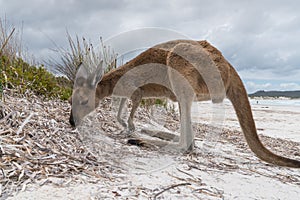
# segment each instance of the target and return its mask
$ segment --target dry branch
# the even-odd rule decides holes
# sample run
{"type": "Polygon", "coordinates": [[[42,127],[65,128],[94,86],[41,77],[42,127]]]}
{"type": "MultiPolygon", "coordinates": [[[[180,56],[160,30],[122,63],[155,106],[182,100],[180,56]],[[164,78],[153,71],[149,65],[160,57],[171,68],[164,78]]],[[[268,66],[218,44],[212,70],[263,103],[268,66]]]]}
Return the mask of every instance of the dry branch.
{"type": "Polygon", "coordinates": [[[170,186],[155,194],[153,198],[155,199],[160,195],[165,192],[171,189],[182,186],[191,185],[190,183],[182,183],[178,184],[175,184],[170,186]]]}

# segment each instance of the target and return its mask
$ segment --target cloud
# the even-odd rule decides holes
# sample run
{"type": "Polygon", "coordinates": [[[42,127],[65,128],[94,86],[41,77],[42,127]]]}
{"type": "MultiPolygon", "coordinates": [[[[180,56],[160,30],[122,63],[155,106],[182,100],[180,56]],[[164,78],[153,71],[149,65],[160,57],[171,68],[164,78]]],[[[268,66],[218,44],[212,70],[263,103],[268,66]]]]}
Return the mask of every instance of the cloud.
{"type": "Polygon", "coordinates": [[[295,81],[300,75],[300,41],[299,37],[300,29],[300,15],[299,10],[300,2],[291,0],[283,1],[264,0],[264,2],[258,1],[223,0],[219,1],[201,0],[186,0],[144,1],[124,0],[119,1],[113,0],[96,0],[76,1],[68,0],[64,1],[52,0],[47,1],[31,0],[22,1],[14,0],[6,1],[0,0],[0,16],[5,16],[15,24],[20,25],[23,21],[23,38],[28,50],[39,59],[45,59],[54,46],[51,40],[63,47],[67,47],[66,29],[73,35],[84,36],[98,43],[100,35],[105,39],[122,32],[145,27],[157,27],[171,29],[198,40],[205,38],[222,51],[224,55],[241,74],[243,79],[259,78],[260,80],[279,79],[295,81]]]}
{"type": "Polygon", "coordinates": [[[245,85],[247,89],[248,93],[252,93],[259,90],[266,90],[266,91],[274,89],[274,85],[271,83],[263,83],[261,84],[250,81],[249,81],[245,83],[245,85]]]}
{"type": "Polygon", "coordinates": [[[280,86],[281,90],[300,90],[300,84],[296,83],[281,83],[280,86]]]}

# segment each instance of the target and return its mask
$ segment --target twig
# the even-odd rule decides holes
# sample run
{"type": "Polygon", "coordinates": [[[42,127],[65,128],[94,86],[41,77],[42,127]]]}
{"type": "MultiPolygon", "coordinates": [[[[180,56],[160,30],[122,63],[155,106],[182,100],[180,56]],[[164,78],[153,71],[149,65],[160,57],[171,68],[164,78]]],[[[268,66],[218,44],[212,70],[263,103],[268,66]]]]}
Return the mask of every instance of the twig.
{"type": "Polygon", "coordinates": [[[215,192],[209,189],[205,188],[200,188],[193,191],[194,192],[199,192],[207,195],[216,197],[223,198],[223,193],[224,193],[223,191],[216,188],[210,188],[213,189],[217,192],[215,192]]]}
{"type": "Polygon", "coordinates": [[[2,131],[1,130],[0,135],[3,135],[7,133],[11,133],[13,131],[10,129],[6,130],[2,131]]]}
{"type": "Polygon", "coordinates": [[[191,185],[191,183],[182,183],[178,184],[172,185],[155,194],[153,198],[155,199],[160,195],[165,192],[176,187],[182,186],[191,185]]]}
{"type": "Polygon", "coordinates": [[[34,113],[30,113],[30,114],[21,125],[16,133],[18,135],[21,133],[24,127],[29,121],[32,116],[36,114],[34,113]]]}
{"type": "Polygon", "coordinates": [[[176,168],[179,172],[183,173],[193,178],[195,177],[193,175],[182,170],[178,168],[176,168]]]}
{"type": "Polygon", "coordinates": [[[9,40],[12,36],[15,30],[15,28],[13,28],[13,29],[9,35],[5,40],[0,50],[0,56],[2,56],[2,52],[5,47],[7,44],[9,40]]]}
{"type": "Polygon", "coordinates": [[[5,117],[0,120],[0,123],[6,120],[10,117],[14,115],[15,114],[17,113],[15,111],[11,111],[10,113],[5,116],[5,117]]]}

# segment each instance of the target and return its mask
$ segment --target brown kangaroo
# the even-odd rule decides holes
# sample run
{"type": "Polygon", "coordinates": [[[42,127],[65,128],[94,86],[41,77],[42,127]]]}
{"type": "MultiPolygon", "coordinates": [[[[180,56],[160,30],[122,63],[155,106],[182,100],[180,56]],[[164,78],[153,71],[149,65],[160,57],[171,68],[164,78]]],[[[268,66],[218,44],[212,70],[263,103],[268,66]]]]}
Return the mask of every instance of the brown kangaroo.
{"type": "MultiPolygon", "coordinates": [[[[264,147],[257,134],[247,93],[239,76],[235,70],[231,65],[216,48],[206,41],[180,40],[174,40],[157,45],[147,50],[119,68],[113,70],[102,76],[96,73],[88,76],[81,76],[79,71],[74,87],[72,98],[73,103],[70,119],[70,123],[74,125],[79,125],[83,117],[95,109],[98,105],[100,100],[111,95],[122,97],[121,103],[118,115],[118,119],[123,126],[127,125],[120,117],[120,113],[127,97],[133,99],[133,107],[128,122],[129,129],[134,130],[134,126],[132,121],[134,113],[142,98],[167,97],[174,101],[178,101],[180,110],[180,124],[181,126],[179,144],[167,145],[172,147],[187,151],[193,149],[194,143],[194,137],[191,125],[191,107],[192,101],[212,100],[214,104],[221,102],[227,97],[231,101],[236,113],[241,127],[247,142],[251,150],[261,159],[269,163],[283,166],[300,168],[300,161],[295,160],[276,155],[264,147]]],[[[152,142],[159,146],[167,143],[148,140],[144,142],[152,142]]]]}

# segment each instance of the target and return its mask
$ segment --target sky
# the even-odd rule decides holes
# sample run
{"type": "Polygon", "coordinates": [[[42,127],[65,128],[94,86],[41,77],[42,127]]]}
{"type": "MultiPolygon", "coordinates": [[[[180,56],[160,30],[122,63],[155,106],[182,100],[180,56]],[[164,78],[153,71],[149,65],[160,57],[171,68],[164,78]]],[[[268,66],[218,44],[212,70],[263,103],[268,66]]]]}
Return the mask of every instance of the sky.
{"type": "MultiPolygon", "coordinates": [[[[57,46],[67,49],[66,29],[73,36],[85,37],[91,40],[93,44],[98,42],[100,37],[105,41],[117,35],[139,29],[152,27],[175,32],[195,40],[207,40],[221,51],[227,60],[233,65],[240,75],[249,93],[259,90],[300,90],[300,1],[292,0],[281,1],[277,0],[194,0],[118,0],[23,0],[0,0],[0,18],[8,20],[13,26],[22,27],[22,39],[29,53],[35,56],[38,61],[47,60],[57,46]]],[[[135,42],[131,41],[126,44],[130,50],[135,42]]],[[[142,39],[146,40],[150,38],[151,34],[144,34],[142,39]]]]}

